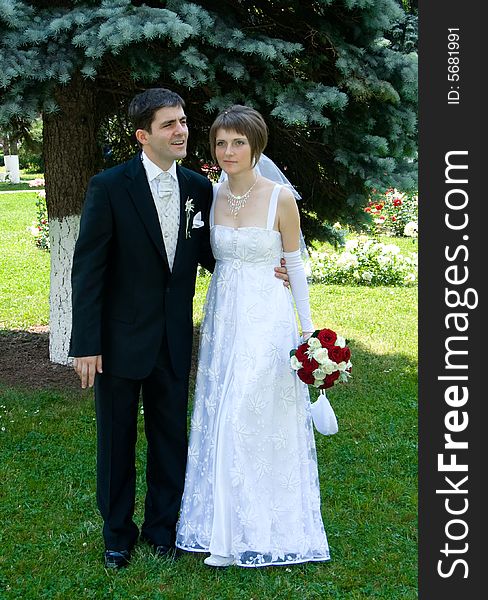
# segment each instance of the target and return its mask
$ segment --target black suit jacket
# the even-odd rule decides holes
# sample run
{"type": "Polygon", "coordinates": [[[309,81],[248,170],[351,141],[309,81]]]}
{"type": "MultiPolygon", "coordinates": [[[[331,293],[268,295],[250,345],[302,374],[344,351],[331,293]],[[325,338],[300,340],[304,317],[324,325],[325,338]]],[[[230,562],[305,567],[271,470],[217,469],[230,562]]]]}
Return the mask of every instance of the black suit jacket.
{"type": "Polygon", "coordinates": [[[192,306],[198,262],[212,272],[214,266],[209,237],[209,214],[212,198],[212,186],[207,178],[188,169],[177,166],[181,205],[179,233],[173,271],[169,267],[157,214],[141,158],[138,154],[134,159],[96,175],[89,182],[73,259],[72,276],[72,326],[70,357],[102,355],[104,372],[121,377],[136,379],[145,378],[154,367],[165,334],[167,338],[172,364],[177,375],[183,377],[188,375],[191,362],[192,332],[192,306]],[[189,198],[195,207],[189,218],[189,237],[185,236],[187,221],[184,205],[189,198]],[[193,218],[200,211],[205,226],[192,229],[193,218]]]}

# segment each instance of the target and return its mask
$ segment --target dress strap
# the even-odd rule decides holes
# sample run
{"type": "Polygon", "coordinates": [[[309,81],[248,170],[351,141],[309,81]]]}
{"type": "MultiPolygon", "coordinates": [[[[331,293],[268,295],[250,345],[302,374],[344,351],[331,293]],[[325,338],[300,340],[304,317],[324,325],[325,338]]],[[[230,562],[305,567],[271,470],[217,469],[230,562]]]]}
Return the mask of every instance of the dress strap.
{"type": "Polygon", "coordinates": [[[212,204],[210,210],[209,227],[213,227],[215,223],[214,216],[214,212],[216,200],[221,183],[217,183],[213,184],[213,197],[212,204]]]}
{"type": "Polygon", "coordinates": [[[282,186],[278,184],[276,184],[273,189],[271,195],[269,203],[267,223],[266,229],[273,229],[274,224],[276,215],[278,199],[280,191],[282,186]]]}

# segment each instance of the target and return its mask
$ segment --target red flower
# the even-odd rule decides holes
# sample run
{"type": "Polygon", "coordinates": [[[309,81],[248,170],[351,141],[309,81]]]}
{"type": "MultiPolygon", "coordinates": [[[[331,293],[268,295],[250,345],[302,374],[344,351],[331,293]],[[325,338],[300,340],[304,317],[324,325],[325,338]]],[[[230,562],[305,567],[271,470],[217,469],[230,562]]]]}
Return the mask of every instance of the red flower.
{"type": "Polygon", "coordinates": [[[391,219],[394,223],[396,220],[397,220],[395,216],[392,216],[391,219]]]}
{"type": "MultiPolygon", "coordinates": [[[[290,356],[296,357],[291,363],[292,368],[297,371],[297,375],[301,381],[308,385],[320,386],[320,389],[326,389],[332,387],[336,381],[347,381],[348,373],[341,377],[341,371],[338,369],[332,373],[327,375],[323,380],[314,377],[314,371],[326,363],[326,357],[318,354],[319,361],[308,356],[309,344],[308,341],[301,344],[295,349],[291,349],[290,356]],[[297,370],[297,360],[302,366],[297,370]]],[[[328,350],[329,359],[337,363],[344,363],[349,361],[351,354],[350,350],[347,346],[341,347],[336,344],[338,336],[332,329],[322,329],[314,332],[313,337],[320,342],[320,345],[328,350]]],[[[348,367],[346,371],[350,372],[352,368],[348,367]]],[[[317,346],[315,339],[313,345],[317,346]]]]}
{"type": "Polygon", "coordinates": [[[319,367],[319,363],[314,359],[310,359],[306,352],[308,348],[308,344],[303,342],[297,349],[295,355],[296,359],[303,365],[302,370],[301,368],[299,372],[304,371],[308,374],[310,374],[319,367]]]}
{"type": "Polygon", "coordinates": [[[337,339],[337,334],[333,331],[329,329],[323,329],[319,331],[317,336],[323,347],[328,348],[333,347],[337,339]]]}
{"type": "Polygon", "coordinates": [[[369,213],[371,212],[371,208],[370,207],[366,207],[364,210],[369,213]]]}
{"type": "Polygon", "coordinates": [[[303,370],[307,373],[311,373],[319,367],[319,363],[314,359],[307,359],[306,361],[302,363],[303,365],[302,370],[303,370]]]}
{"type": "Polygon", "coordinates": [[[302,343],[304,344],[299,345],[295,353],[295,355],[296,359],[304,365],[309,359],[309,358],[306,354],[306,350],[308,349],[308,345],[306,343],[302,343]]]}
{"type": "Polygon", "coordinates": [[[309,385],[311,385],[314,383],[315,379],[312,373],[313,372],[308,372],[303,369],[297,370],[297,374],[300,379],[300,380],[309,385]]]}
{"type": "Polygon", "coordinates": [[[380,211],[383,208],[384,204],[380,203],[381,204],[377,204],[376,203],[375,208],[380,211]]]}
{"type": "Polygon", "coordinates": [[[327,389],[333,386],[335,382],[338,378],[340,374],[340,372],[338,371],[334,371],[334,372],[330,374],[325,377],[324,382],[320,387],[319,389],[327,389]]]}
{"type": "Polygon", "coordinates": [[[330,348],[328,348],[328,352],[329,358],[333,361],[337,363],[340,363],[343,359],[343,351],[342,353],[343,348],[341,348],[338,346],[333,346],[330,348]]]}
{"type": "Polygon", "coordinates": [[[397,198],[393,200],[393,204],[396,208],[397,207],[402,205],[402,200],[399,198],[397,198]]]}

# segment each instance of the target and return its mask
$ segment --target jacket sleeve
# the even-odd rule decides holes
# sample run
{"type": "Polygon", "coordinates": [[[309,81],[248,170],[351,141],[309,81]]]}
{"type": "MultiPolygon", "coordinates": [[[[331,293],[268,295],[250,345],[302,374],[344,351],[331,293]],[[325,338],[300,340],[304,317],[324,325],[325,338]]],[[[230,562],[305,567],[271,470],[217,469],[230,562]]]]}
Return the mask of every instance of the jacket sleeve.
{"type": "Polygon", "coordinates": [[[99,177],[95,175],[89,182],[80,223],[80,229],[74,252],[71,278],[72,292],[72,326],[70,350],[69,354],[74,357],[98,355],[102,353],[101,330],[103,303],[103,296],[113,229],[111,209],[107,191],[99,177]]]}

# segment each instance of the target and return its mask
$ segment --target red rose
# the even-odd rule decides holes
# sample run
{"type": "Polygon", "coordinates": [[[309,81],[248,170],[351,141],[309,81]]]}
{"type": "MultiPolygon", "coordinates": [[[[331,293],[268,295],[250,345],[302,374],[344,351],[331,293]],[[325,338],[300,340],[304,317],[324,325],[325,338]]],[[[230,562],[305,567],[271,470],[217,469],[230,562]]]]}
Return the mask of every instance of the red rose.
{"type": "Polygon", "coordinates": [[[312,373],[315,369],[319,368],[319,363],[314,359],[308,359],[308,358],[302,362],[303,366],[302,369],[304,370],[308,373],[312,373]]]}
{"type": "Polygon", "coordinates": [[[346,362],[347,362],[350,360],[351,354],[350,348],[346,346],[340,350],[342,350],[342,360],[346,362]]]}
{"type": "Polygon", "coordinates": [[[314,383],[315,379],[312,373],[307,371],[303,369],[301,369],[297,371],[297,373],[298,377],[305,383],[311,385],[314,383]]]}
{"type": "Polygon", "coordinates": [[[337,339],[337,334],[333,331],[329,329],[321,329],[317,335],[318,338],[321,343],[322,347],[328,348],[334,346],[337,339]]]}
{"type": "Polygon", "coordinates": [[[341,362],[343,359],[343,348],[342,348],[338,346],[333,346],[330,348],[328,348],[328,352],[329,358],[333,361],[337,363],[341,362]]]}
{"type": "Polygon", "coordinates": [[[393,205],[397,207],[401,205],[402,204],[402,200],[399,198],[397,198],[393,200],[393,205]]]}
{"type": "Polygon", "coordinates": [[[327,375],[325,379],[324,378],[324,382],[320,387],[320,389],[327,389],[333,386],[335,381],[337,380],[340,374],[340,372],[339,371],[335,371],[331,374],[327,375]]]}
{"type": "Polygon", "coordinates": [[[305,343],[299,346],[295,354],[296,359],[302,364],[302,368],[298,370],[298,376],[306,383],[313,384],[314,378],[312,374],[314,370],[318,368],[319,366],[318,362],[314,359],[310,359],[306,353],[307,348],[308,350],[308,345],[305,343]],[[306,381],[303,376],[303,375],[306,375],[306,381]]]}
{"type": "Polygon", "coordinates": [[[306,354],[306,350],[308,349],[308,345],[305,343],[298,346],[298,347],[295,354],[296,359],[304,365],[308,360],[309,362],[309,358],[306,354]]]}

